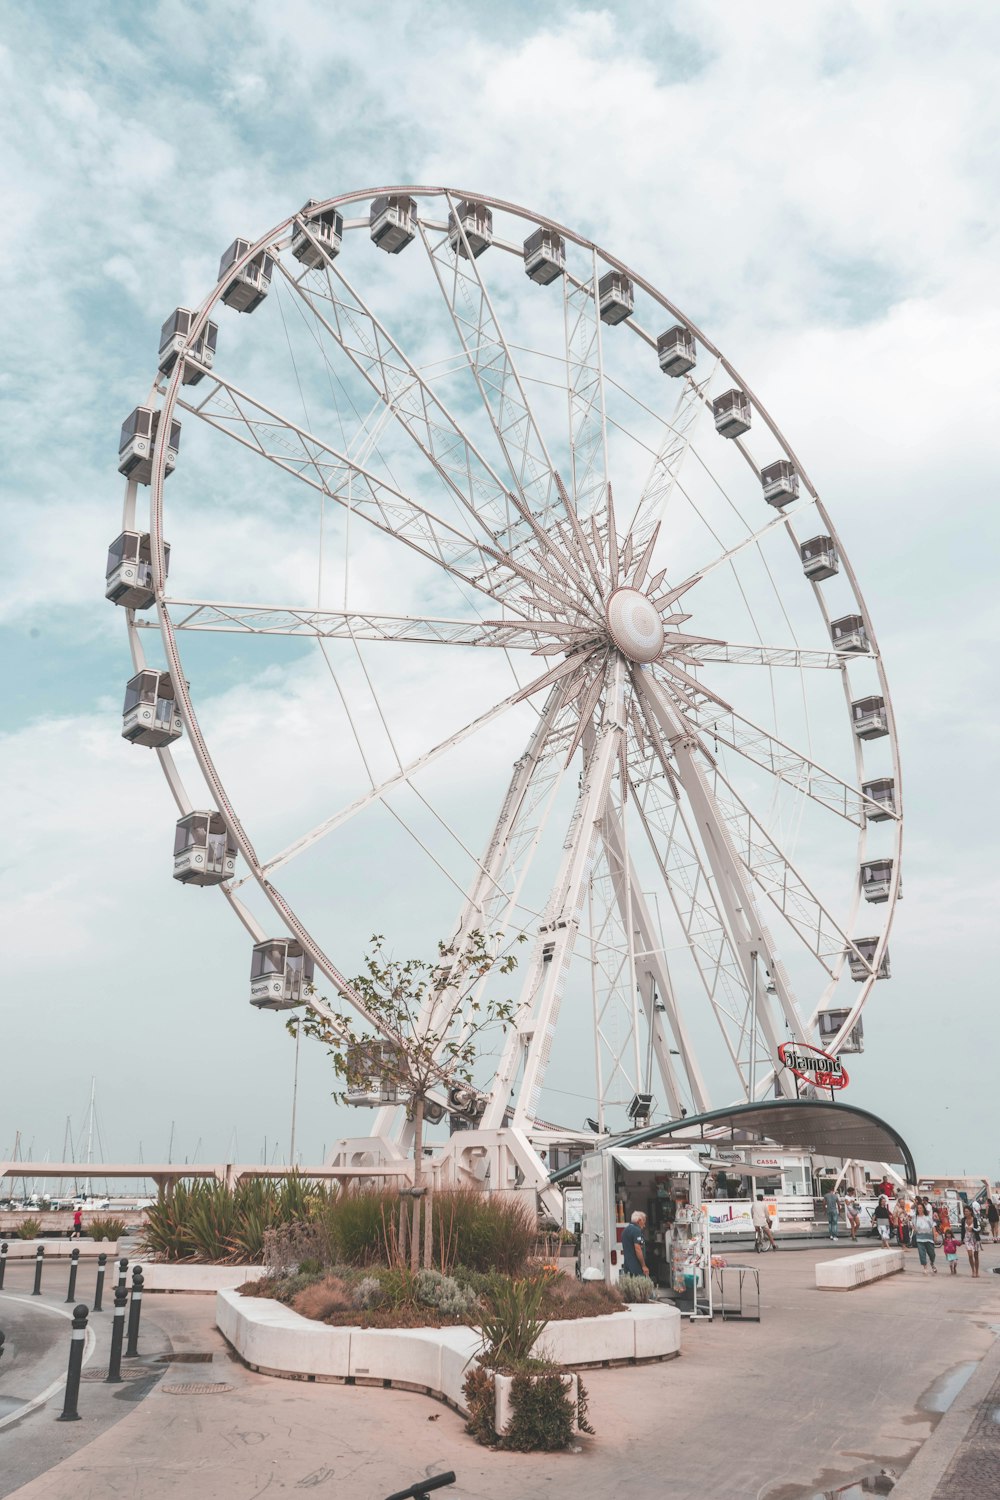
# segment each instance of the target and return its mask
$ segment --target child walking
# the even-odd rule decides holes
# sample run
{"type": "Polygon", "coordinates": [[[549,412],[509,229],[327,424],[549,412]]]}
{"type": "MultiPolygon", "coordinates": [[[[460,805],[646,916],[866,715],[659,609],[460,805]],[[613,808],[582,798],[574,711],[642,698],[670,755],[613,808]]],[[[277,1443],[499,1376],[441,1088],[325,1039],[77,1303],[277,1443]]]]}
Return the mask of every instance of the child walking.
{"type": "Polygon", "coordinates": [[[957,1275],[957,1257],[958,1243],[954,1237],[953,1231],[950,1226],[945,1231],[942,1246],[947,1264],[951,1275],[957,1275]]]}

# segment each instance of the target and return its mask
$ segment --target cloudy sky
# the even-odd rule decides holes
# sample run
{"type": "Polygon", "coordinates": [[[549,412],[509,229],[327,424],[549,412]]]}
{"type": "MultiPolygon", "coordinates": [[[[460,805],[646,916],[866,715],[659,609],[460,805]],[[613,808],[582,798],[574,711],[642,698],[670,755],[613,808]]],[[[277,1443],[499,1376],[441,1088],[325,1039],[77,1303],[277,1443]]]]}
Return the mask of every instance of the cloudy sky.
{"type": "MultiPolygon", "coordinates": [[[[164,3],[8,6],[0,14],[2,337],[3,709],[5,995],[0,1149],[61,1156],[67,1117],[79,1141],[93,1077],[106,1158],[188,1158],[287,1156],[294,1058],[278,1022],[246,1004],[247,938],[219,897],[170,880],[172,804],[152,756],[120,741],[120,698],[130,665],[122,621],[102,596],[103,551],[120,526],[117,426],[150,387],[158,326],[173,305],[197,303],[213,285],[218,253],[237,233],[255,237],[306,200],[383,182],[452,183],[532,206],[578,228],[642,271],[712,336],[759,393],[820,487],[853,560],[878,629],[897,714],[907,795],[905,894],[892,935],[893,978],[874,995],[851,1097],[890,1119],[910,1142],[921,1170],[1000,1172],[995,959],[997,881],[997,468],[997,28],[979,5],[666,3],[659,5],[411,5],[164,3]]],[[[301,664],[278,651],[265,663],[215,662],[204,707],[246,796],[275,713],[313,702],[301,664]]],[[[200,555],[187,580],[210,597],[214,560],[237,548],[248,577],[265,560],[294,578],[297,542],[259,514],[234,521],[237,466],[223,478],[204,474],[204,502],[189,521],[200,555]]],[[[370,845],[315,873],[321,902],[350,911],[354,933],[379,929],[385,863],[370,845]]],[[[331,1105],[324,1060],[302,1050],[297,1149],[308,1162],[354,1122],[331,1105]]],[[[431,731],[448,704],[422,691],[410,706],[431,731]]],[[[298,764],[296,788],[314,785],[330,767],[318,751],[298,764]]],[[[579,1094],[560,1117],[577,1126],[588,1109],[579,1094]]]]}

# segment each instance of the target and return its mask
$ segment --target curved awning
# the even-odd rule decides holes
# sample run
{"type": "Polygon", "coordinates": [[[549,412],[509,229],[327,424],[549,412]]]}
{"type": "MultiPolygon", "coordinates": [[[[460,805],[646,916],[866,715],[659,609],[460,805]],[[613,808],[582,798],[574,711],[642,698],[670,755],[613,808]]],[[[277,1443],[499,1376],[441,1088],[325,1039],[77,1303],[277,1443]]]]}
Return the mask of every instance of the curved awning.
{"type": "MultiPolygon", "coordinates": [[[[916,1184],[917,1176],[912,1153],[896,1129],[870,1112],[849,1104],[815,1099],[777,1099],[765,1101],[745,1102],[595,1142],[596,1151],[674,1138],[684,1145],[691,1137],[714,1139],[720,1130],[752,1132],[779,1146],[799,1149],[841,1160],[850,1158],[902,1166],[906,1181],[916,1184]]],[[[579,1161],[550,1174],[550,1180],[556,1183],[578,1170],[579,1161]]]]}

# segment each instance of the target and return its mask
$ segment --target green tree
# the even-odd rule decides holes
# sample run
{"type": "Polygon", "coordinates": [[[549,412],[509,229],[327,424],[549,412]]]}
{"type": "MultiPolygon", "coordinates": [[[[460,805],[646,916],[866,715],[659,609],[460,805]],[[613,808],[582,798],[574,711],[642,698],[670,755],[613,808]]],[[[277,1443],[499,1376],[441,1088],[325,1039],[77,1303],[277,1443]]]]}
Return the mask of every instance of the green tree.
{"type": "Polygon", "coordinates": [[[376,1079],[405,1107],[413,1128],[413,1183],[409,1233],[409,1259],[414,1272],[429,1258],[432,1220],[423,1173],[423,1138],[428,1101],[452,1087],[468,1088],[475,1097],[474,1068],[486,1032],[503,1033],[514,1017],[513,1001],[483,997],[483,983],[491,973],[507,975],[516,967],[516,956],[499,952],[500,935],[473,930],[460,948],[439,942],[437,960],[393,958],[386,950],[384,936],[373,934],[363,972],[348,982],[374,1026],[365,1031],[358,1013],[333,1011],[324,999],[327,1016],[312,1008],[286,1023],[291,1034],[300,1031],[324,1043],[342,1086],[333,1092],[338,1099],[376,1079]],[[424,1208],[424,1232],[421,1236],[421,1204],[424,1208]]]}

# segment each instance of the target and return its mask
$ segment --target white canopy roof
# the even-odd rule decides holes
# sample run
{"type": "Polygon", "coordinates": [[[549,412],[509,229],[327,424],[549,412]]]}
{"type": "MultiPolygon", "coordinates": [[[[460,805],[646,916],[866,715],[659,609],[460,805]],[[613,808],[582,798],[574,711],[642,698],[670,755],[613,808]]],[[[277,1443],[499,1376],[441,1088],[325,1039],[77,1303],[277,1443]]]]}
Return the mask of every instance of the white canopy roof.
{"type": "Polygon", "coordinates": [[[632,1148],[613,1147],[610,1152],[614,1160],[620,1164],[625,1170],[658,1173],[672,1172],[676,1173],[691,1172],[704,1174],[710,1170],[685,1153],[672,1150],[648,1150],[632,1148]]]}

